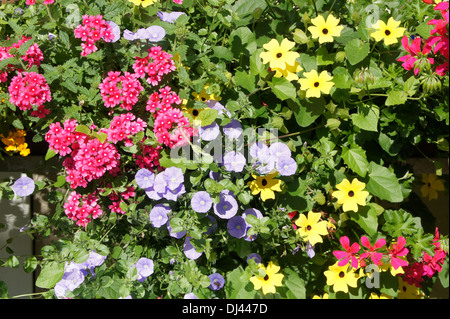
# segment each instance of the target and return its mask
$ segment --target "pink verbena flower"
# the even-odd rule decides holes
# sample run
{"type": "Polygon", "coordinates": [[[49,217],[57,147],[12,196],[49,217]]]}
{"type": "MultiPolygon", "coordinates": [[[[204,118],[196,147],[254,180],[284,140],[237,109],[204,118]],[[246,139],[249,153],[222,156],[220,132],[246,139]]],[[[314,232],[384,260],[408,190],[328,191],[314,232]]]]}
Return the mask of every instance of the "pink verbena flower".
{"type": "Polygon", "coordinates": [[[141,144],[140,152],[136,154],[132,154],[136,164],[140,169],[144,168],[148,169],[153,172],[157,172],[161,170],[159,161],[160,155],[160,151],[162,150],[162,146],[158,145],[154,146],[144,144],[145,140],[143,140],[141,144]]]}
{"type": "Polygon", "coordinates": [[[175,64],[172,59],[171,61],[172,55],[162,50],[160,46],[155,46],[148,49],[149,55],[143,58],[135,57],[135,62],[132,67],[135,72],[136,76],[140,78],[146,78],[146,82],[153,86],[155,86],[162,80],[162,76],[167,74],[176,69],[175,64]]]}
{"type": "Polygon", "coordinates": [[[111,42],[114,38],[113,30],[109,24],[103,19],[102,15],[93,16],[83,15],[82,18],[82,24],[78,25],[74,30],[75,38],[80,38],[82,42],[81,44],[82,50],[81,55],[86,56],[98,50],[98,47],[94,44],[101,40],[107,42],[111,42]]]}
{"type": "Polygon", "coordinates": [[[116,143],[120,141],[125,141],[125,145],[130,146],[134,144],[129,137],[136,134],[141,131],[143,131],[147,127],[147,123],[142,120],[131,113],[119,115],[114,117],[108,129],[103,130],[107,135],[108,140],[113,143],[116,143]]]}
{"type": "Polygon", "coordinates": [[[92,219],[95,219],[102,215],[103,212],[100,205],[98,203],[99,199],[96,194],[82,195],[73,190],[69,195],[67,201],[63,206],[65,210],[65,213],[69,219],[74,220],[78,226],[86,227],[90,223],[92,219]]]}
{"type": "Polygon", "coordinates": [[[10,97],[10,103],[16,105],[21,110],[31,110],[34,105],[40,106],[47,102],[51,102],[51,92],[45,78],[40,74],[33,72],[23,72],[15,76],[12,80],[8,88],[10,97]]]}
{"type": "Polygon", "coordinates": [[[66,120],[62,127],[60,122],[51,123],[48,131],[45,135],[45,139],[49,144],[50,149],[54,150],[57,155],[65,156],[72,152],[71,146],[76,140],[75,129],[77,125],[77,121],[73,119],[71,120],[66,120]]]}
{"type": "Polygon", "coordinates": [[[367,264],[366,263],[365,259],[370,258],[375,265],[381,266],[382,262],[381,261],[383,254],[376,251],[383,247],[386,243],[385,239],[381,238],[377,240],[375,244],[372,246],[366,236],[362,236],[361,239],[361,245],[369,249],[367,250],[366,250],[361,254],[359,258],[361,266],[363,267],[367,264]]]}
{"type": "Polygon", "coordinates": [[[124,109],[130,111],[134,105],[138,102],[139,94],[144,89],[136,76],[126,71],[123,75],[119,72],[110,71],[105,79],[100,83],[99,87],[102,98],[106,107],[111,108],[115,106],[119,106],[124,109]]]}
{"type": "Polygon", "coordinates": [[[350,247],[350,241],[348,237],[344,236],[340,238],[340,242],[343,247],[345,251],[333,251],[333,255],[339,260],[338,265],[339,267],[346,265],[351,261],[351,266],[356,269],[358,268],[358,260],[356,256],[358,254],[360,247],[358,243],[353,243],[350,247]]]}
{"type": "Polygon", "coordinates": [[[155,116],[154,126],[153,130],[158,142],[168,146],[171,148],[178,146],[183,146],[188,144],[191,137],[197,135],[197,130],[190,126],[190,123],[187,117],[185,117],[182,111],[171,107],[166,109],[158,111],[155,116]]]}
{"type": "Polygon", "coordinates": [[[157,110],[163,110],[163,111],[167,110],[173,106],[181,104],[181,100],[179,96],[174,92],[173,92],[169,86],[159,89],[159,93],[157,92],[152,93],[147,101],[146,110],[154,114],[157,110]]]}
{"type": "Polygon", "coordinates": [[[400,267],[407,266],[408,262],[407,261],[400,258],[407,255],[409,251],[405,246],[406,244],[406,240],[405,238],[400,236],[397,241],[397,243],[392,244],[392,248],[388,250],[389,255],[391,260],[391,264],[394,268],[395,270],[399,268],[400,267]]]}
{"type": "Polygon", "coordinates": [[[183,0],[173,0],[174,3],[181,4],[183,3],[183,0]]]}

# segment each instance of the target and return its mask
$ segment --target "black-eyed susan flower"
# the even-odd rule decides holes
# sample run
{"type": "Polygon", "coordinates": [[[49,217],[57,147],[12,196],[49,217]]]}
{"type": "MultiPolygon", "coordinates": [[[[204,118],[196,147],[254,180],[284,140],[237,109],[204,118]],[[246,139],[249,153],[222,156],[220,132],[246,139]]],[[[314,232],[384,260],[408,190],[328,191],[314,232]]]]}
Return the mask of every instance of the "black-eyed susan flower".
{"type": "Polygon", "coordinates": [[[220,101],[221,99],[221,97],[217,96],[214,92],[210,92],[210,85],[209,83],[205,84],[205,85],[200,93],[194,92],[192,94],[196,100],[205,102],[209,100],[220,101]]]}
{"type": "Polygon", "coordinates": [[[381,20],[378,20],[371,28],[377,30],[369,35],[374,38],[377,42],[384,40],[385,45],[393,44],[398,42],[398,38],[402,37],[406,28],[400,27],[399,26],[401,22],[397,21],[390,17],[387,24],[381,20]]]}
{"type": "Polygon", "coordinates": [[[158,1],[156,0],[128,0],[137,6],[147,7],[148,6],[153,4],[158,1]]]}
{"type": "Polygon", "coordinates": [[[252,195],[260,194],[262,200],[265,201],[268,199],[275,199],[275,192],[281,192],[281,180],[273,178],[279,173],[277,172],[264,176],[257,176],[252,174],[254,180],[247,183],[250,188],[252,195]]]}
{"type": "Polygon", "coordinates": [[[322,15],[310,20],[313,25],[307,28],[311,33],[314,39],[318,38],[320,44],[327,42],[333,42],[333,37],[340,36],[343,26],[338,25],[340,20],[340,19],[336,18],[330,13],[325,21],[322,15]]]}
{"type": "Polygon", "coordinates": [[[262,289],[263,294],[272,293],[276,293],[276,287],[282,287],[282,282],[284,275],[279,273],[280,267],[276,265],[272,262],[269,262],[266,269],[263,264],[259,264],[258,268],[265,271],[265,276],[263,277],[254,276],[249,279],[253,283],[255,291],[256,290],[262,289]]]}
{"type": "Polygon", "coordinates": [[[282,69],[276,68],[272,70],[275,71],[274,77],[284,77],[289,81],[299,80],[297,73],[302,71],[303,69],[300,65],[300,63],[296,61],[294,65],[290,65],[286,64],[286,68],[284,70],[282,69]]]}
{"type": "Polygon", "coordinates": [[[366,199],[369,194],[367,191],[363,190],[365,188],[366,184],[355,178],[350,184],[349,180],[345,179],[339,184],[335,187],[339,190],[332,193],[333,197],[337,198],[337,204],[341,204],[344,212],[351,211],[358,212],[358,205],[365,206],[366,204],[366,199]]]}
{"type": "Polygon", "coordinates": [[[399,281],[398,288],[398,299],[422,299],[424,296],[424,294],[419,288],[412,284],[410,284],[405,281],[399,275],[398,280],[399,281]]]}
{"type": "Polygon", "coordinates": [[[354,268],[350,267],[347,265],[342,266],[338,266],[337,261],[335,264],[330,266],[324,273],[327,279],[327,285],[333,287],[334,292],[341,291],[348,294],[348,286],[355,288],[357,287],[357,282],[359,277],[354,268]]]}
{"type": "Polygon", "coordinates": [[[315,212],[309,211],[307,217],[305,214],[301,214],[295,223],[299,228],[296,230],[306,243],[308,241],[313,247],[317,243],[323,243],[322,236],[328,235],[327,221],[320,220],[321,216],[321,212],[315,212]]]}
{"type": "Polygon", "coordinates": [[[322,71],[319,76],[316,70],[311,70],[310,72],[306,72],[303,74],[305,77],[298,80],[301,86],[301,90],[306,91],[306,98],[314,97],[319,98],[322,93],[329,94],[332,87],[335,84],[331,81],[333,77],[329,75],[326,71],[322,71]]]}
{"type": "Polygon", "coordinates": [[[428,196],[428,200],[437,199],[438,199],[438,191],[445,191],[445,187],[443,181],[444,180],[438,179],[436,174],[422,174],[422,181],[425,185],[422,185],[420,189],[422,196],[422,197],[427,198],[428,196]]]}
{"type": "Polygon", "coordinates": [[[265,64],[269,63],[270,68],[274,70],[275,69],[285,70],[289,66],[295,66],[296,60],[300,55],[296,52],[290,50],[294,47],[295,43],[284,38],[280,44],[276,39],[272,39],[272,40],[262,46],[268,51],[259,53],[263,63],[265,64]]]}

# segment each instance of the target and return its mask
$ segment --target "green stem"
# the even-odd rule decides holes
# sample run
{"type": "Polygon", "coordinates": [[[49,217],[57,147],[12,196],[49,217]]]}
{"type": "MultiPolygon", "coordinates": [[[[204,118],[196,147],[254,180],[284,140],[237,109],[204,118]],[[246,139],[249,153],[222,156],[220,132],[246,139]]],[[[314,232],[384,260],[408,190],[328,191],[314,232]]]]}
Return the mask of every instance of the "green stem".
{"type": "Polygon", "coordinates": [[[49,17],[52,22],[53,22],[55,21],[53,17],[52,16],[51,12],[50,11],[50,6],[48,5],[46,5],[46,9],[49,17]]]}

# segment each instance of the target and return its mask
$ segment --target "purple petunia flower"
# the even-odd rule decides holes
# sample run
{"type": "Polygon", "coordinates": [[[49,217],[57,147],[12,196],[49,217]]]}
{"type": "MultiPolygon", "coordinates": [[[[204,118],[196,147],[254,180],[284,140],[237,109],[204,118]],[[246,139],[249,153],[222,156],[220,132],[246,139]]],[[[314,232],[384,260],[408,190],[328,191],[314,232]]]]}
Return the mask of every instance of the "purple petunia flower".
{"type": "Polygon", "coordinates": [[[160,194],[162,197],[168,200],[177,201],[177,200],[182,194],[186,193],[186,192],[184,184],[180,184],[175,190],[171,190],[168,188],[166,188],[166,192],[164,194],[160,194]]]}
{"type": "Polygon", "coordinates": [[[199,130],[199,134],[202,140],[207,141],[211,141],[215,139],[219,136],[220,132],[220,130],[219,125],[215,122],[213,122],[213,123],[207,126],[200,127],[199,130]]]}
{"type": "Polygon", "coordinates": [[[260,157],[269,155],[269,147],[265,144],[261,142],[256,142],[251,145],[249,151],[250,156],[254,159],[259,159],[260,157]]]}
{"type": "Polygon", "coordinates": [[[275,142],[277,143],[273,143],[269,148],[269,151],[272,156],[278,160],[282,158],[286,158],[291,157],[291,152],[288,146],[285,144],[281,142],[275,142]]]}
{"type": "MultiPolygon", "coordinates": [[[[257,209],[253,208],[249,208],[245,210],[242,215],[242,216],[245,220],[248,215],[252,215],[258,218],[259,219],[263,218],[263,216],[261,212],[257,209]]],[[[252,227],[251,225],[246,222],[247,223],[247,227],[252,227]]]]}
{"type": "Polygon", "coordinates": [[[112,29],[112,30],[114,37],[111,41],[112,42],[117,42],[120,38],[120,28],[115,22],[111,21],[106,21],[106,22],[112,29]]]}
{"type": "Polygon", "coordinates": [[[35,186],[34,180],[26,176],[18,178],[11,187],[16,195],[20,197],[25,197],[30,195],[34,192],[35,186]]]}
{"type": "Polygon", "coordinates": [[[243,169],[246,163],[246,161],[245,157],[242,153],[233,151],[230,151],[225,154],[223,158],[223,163],[226,171],[242,172],[243,169]]]}
{"type": "Polygon", "coordinates": [[[198,299],[198,297],[192,292],[185,294],[184,299],[198,299]]]}
{"type": "Polygon", "coordinates": [[[229,123],[227,124],[223,127],[223,131],[225,135],[232,139],[238,139],[241,135],[243,130],[242,127],[241,123],[238,120],[234,119],[229,123]]]}
{"type": "Polygon", "coordinates": [[[87,270],[88,271],[93,275],[95,275],[94,271],[96,266],[97,267],[101,265],[102,265],[106,258],[106,256],[101,255],[93,251],[91,251],[90,250],[88,259],[83,263],[79,264],[78,267],[87,274],[87,270]]]}
{"type": "Polygon", "coordinates": [[[157,15],[161,20],[162,21],[170,23],[174,23],[181,15],[186,14],[183,12],[178,12],[176,11],[168,13],[169,12],[164,12],[158,11],[157,15]]]}
{"type": "Polygon", "coordinates": [[[180,168],[172,166],[172,167],[167,168],[160,174],[162,174],[167,186],[170,190],[174,190],[178,188],[184,181],[184,176],[182,171],[180,168]]]}
{"type": "Polygon", "coordinates": [[[235,216],[231,218],[230,218],[227,223],[227,228],[230,235],[236,238],[243,238],[247,231],[247,224],[244,218],[240,216],[235,216]]]}
{"type": "Polygon", "coordinates": [[[137,39],[135,33],[131,32],[131,31],[127,29],[125,30],[124,30],[123,34],[123,38],[125,38],[127,40],[132,41],[137,39]]]}
{"type": "Polygon", "coordinates": [[[289,176],[294,175],[296,171],[298,166],[295,160],[291,157],[283,157],[279,159],[278,160],[276,164],[277,171],[283,176],[289,176]]]}
{"type": "Polygon", "coordinates": [[[150,188],[145,189],[146,194],[150,199],[157,200],[162,199],[162,198],[154,189],[154,187],[150,187],[150,188]]]}
{"type": "Polygon", "coordinates": [[[255,261],[256,265],[257,264],[262,262],[262,259],[260,255],[256,253],[250,253],[252,254],[248,255],[247,260],[247,264],[251,258],[252,259],[255,261]]]}
{"type": "Polygon", "coordinates": [[[65,298],[65,293],[66,295],[67,290],[73,291],[77,288],[84,282],[85,276],[81,270],[76,267],[71,267],[65,271],[60,281],[56,284],[54,288],[55,294],[58,298],[65,298]]]}
{"type": "Polygon", "coordinates": [[[137,184],[140,188],[146,189],[154,186],[155,177],[154,173],[149,170],[145,168],[143,168],[138,171],[135,175],[135,179],[137,184]]]}
{"type": "Polygon", "coordinates": [[[314,246],[310,244],[310,242],[308,241],[306,246],[306,250],[307,254],[310,258],[312,258],[316,255],[315,254],[314,246]]]}
{"type": "Polygon", "coordinates": [[[210,195],[205,191],[200,191],[196,193],[192,197],[191,201],[191,205],[192,209],[198,213],[206,213],[212,206],[212,200],[210,195]]]}
{"type": "Polygon", "coordinates": [[[149,215],[149,219],[153,226],[159,228],[164,225],[165,225],[168,220],[168,213],[170,213],[170,208],[162,204],[156,204],[152,209],[149,215]]]}
{"type": "Polygon", "coordinates": [[[153,274],[154,270],[154,265],[153,260],[149,259],[150,258],[141,257],[136,263],[134,266],[136,267],[138,274],[138,281],[142,282],[148,277],[153,274]]]}
{"type": "Polygon", "coordinates": [[[231,117],[231,113],[219,102],[215,100],[207,100],[206,103],[210,108],[214,109],[219,111],[218,115],[220,115],[225,112],[228,117],[231,117]]]}
{"type": "Polygon", "coordinates": [[[179,239],[185,236],[186,235],[186,231],[182,230],[184,231],[177,232],[173,232],[169,222],[167,222],[166,225],[169,232],[169,235],[172,237],[179,239]]]}
{"type": "Polygon", "coordinates": [[[193,245],[192,245],[190,241],[191,237],[189,236],[187,237],[186,237],[183,245],[183,249],[184,253],[188,259],[194,260],[199,258],[203,253],[204,252],[197,252],[193,245]]]}
{"type": "Polygon", "coordinates": [[[164,28],[160,26],[154,25],[152,26],[151,26],[146,29],[148,37],[148,40],[152,42],[158,42],[162,40],[165,37],[166,33],[164,28]]]}
{"type": "Polygon", "coordinates": [[[238,204],[232,192],[231,192],[227,190],[222,190],[219,196],[219,203],[214,203],[213,208],[214,206],[214,213],[218,216],[223,219],[229,219],[234,216],[236,215],[238,208],[238,204]]]}
{"type": "Polygon", "coordinates": [[[208,276],[210,280],[211,283],[209,287],[212,290],[219,290],[223,287],[225,283],[225,279],[224,278],[221,274],[218,273],[214,273],[208,276]]]}

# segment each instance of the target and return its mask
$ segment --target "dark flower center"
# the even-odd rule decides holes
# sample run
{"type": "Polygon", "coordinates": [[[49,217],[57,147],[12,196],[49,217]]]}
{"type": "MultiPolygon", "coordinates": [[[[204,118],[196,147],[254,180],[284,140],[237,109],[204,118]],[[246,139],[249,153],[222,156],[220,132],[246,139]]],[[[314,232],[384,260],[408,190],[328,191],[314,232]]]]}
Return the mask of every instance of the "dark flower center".
{"type": "Polygon", "coordinates": [[[385,30],[385,35],[388,36],[392,33],[388,30],[385,30]]]}
{"type": "Polygon", "coordinates": [[[268,183],[266,179],[264,178],[261,183],[263,185],[261,186],[266,186],[268,183]]]}
{"type": "Polygon", "coordinates": [[[305,228],[309,231],[310,231],[312,227],[309,225],[305,228]]]}
{"type": "Polygon", "coordinates": [[[282,53],[277,53],[276,56],[277,58],[281,58],[282,57],[282,53]]]}
{"type": "Polygon", "coordinates": [[[345,276],[345,274],[342,270],[339,274],[340,279],[341,278],[344,278],[345,276]]]}
{"type": "Polygon", "coordinates": [[[319,86],[319,82],[315,82],[314,84],[314,88],[315,86],[316,88],[319,86]]]}
{"type": "Polygon", "coordinates": [[[349,197],[353,197],[354,196],[354,192],[353,191],[349,191],[348,194],[349,197]]]}
{"type": "Polygon", "coordinates": [[[264,278],[264,281],[267,281],[269,278],[270,277],[266,274],[264,278]]]}
{"type": "Polygon", "coordinates": [[[199,115],[199,111],[197,110],[193,110],[192,114],[194,115],[192,116],[198,116],[199,115]]]}
{"type": "Polygon", "coordinates": [[[322,33],[326,35],[327,33],[328,35],[328,29],[326,28],[325,27],[322,31],[322,33]]]}

